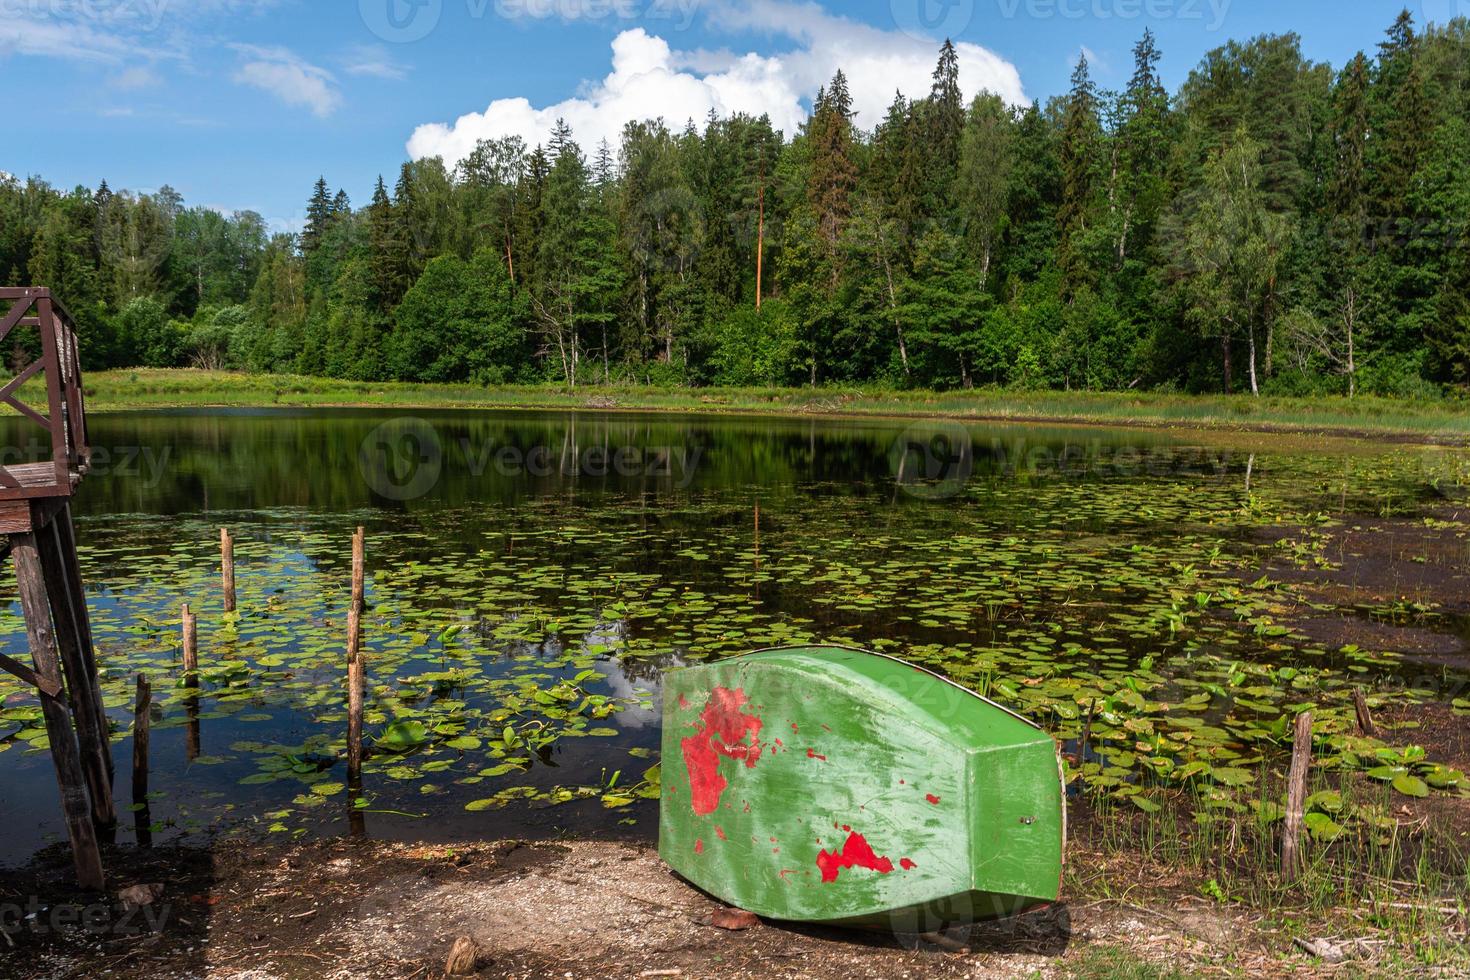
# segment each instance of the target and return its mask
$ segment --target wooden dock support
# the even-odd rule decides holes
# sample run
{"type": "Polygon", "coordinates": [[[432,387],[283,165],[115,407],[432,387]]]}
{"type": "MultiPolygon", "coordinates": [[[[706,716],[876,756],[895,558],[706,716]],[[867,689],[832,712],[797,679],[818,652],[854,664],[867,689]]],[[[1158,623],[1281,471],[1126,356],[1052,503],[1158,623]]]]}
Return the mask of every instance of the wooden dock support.
{"type": "Polygon", "coordinates": [[[1313,716],[1311,712],[1304,712],[1295,719],[1292,756],[1288,778],[1285,824],[1282,843],[1282,873],[1287,882],[1295,880],[1303,870],[1300,849],[1301,835],[1304,819],[1304,809],[1311,761],[1313,716]]]}
{"type": "MultiPolygon", "coordinates": [[[[55,768],[78,881],[84,889],[102,891],[106,883],[89,801],[88,783],[70,712],[60,698],[42,694],[41,706],[55,768]]],[[[46,581],[34,532],[11,535],[11,552],[36,673],[49,681],[60,683],[62,672],[53,637],[46,581]]]]}
{"type": "Polygon", "coordinates": [[[90,630],[82,625],[86,620],[85,606],[78,607],[74,601],[56,519],[49,526],[37,533],[35,537],[53,622],[54,635],[66,684],[69,707],[75,723],[81,762],[90,792],[94,822],[101,828],[112,827],[117,821],[112,789],[113,771],[108,720],[101,702],[94,664],[89,666],[90,630]]]}
{"type": "Polygon", "coordinates": [[[232,536],[227,528],[220,528],[221,542],[221,569],[224,610],[227,613],[235,612],[237,607],[234,556],[234,544],[232,536]]]}
{"type": "Polygon", "coordinates": [[[349,779],[354,782],[360,780],[362,757],[362,733],[364,702],[365,673],[361,647],[361,620],[364,602],[365,556],[365,528],[359,527],[353,537],[352,548],[351,595],[348,613],[347,659],[348,663],[348,732],[347,743],[349,779]]]}
{"type": "Polygon", "coordinates": [[[151,685],[146,676],[140,673],[136,680],[136,697],[134,709],[134,717],[132,767],[132,801],[134,805],[135,836],[140,846],[150,846],[151,840],[148,793],[150,741],[151,685]]]}
{"type": "Polygon", "coordinates": [[[0,387],[0,397],[22,425],[28,420],[45,432],[47,454],[42,462],[0,462],[0,535],[7,536],[34,668],[0,655],[0,668],[33,686],[39,697],[79,882],[84,889],[102,890],[106,883],[97,838],[116,824],[109,724],[101,689],[69,502],[91,465],[76,323],[46,287],[0,286],[0,339],[9,338],[17,354],[39,351],[39,357],[28,365],[16,365],[15,377],[0,387]],[[45,395],[35,407],[21,399],[45,395]]]}

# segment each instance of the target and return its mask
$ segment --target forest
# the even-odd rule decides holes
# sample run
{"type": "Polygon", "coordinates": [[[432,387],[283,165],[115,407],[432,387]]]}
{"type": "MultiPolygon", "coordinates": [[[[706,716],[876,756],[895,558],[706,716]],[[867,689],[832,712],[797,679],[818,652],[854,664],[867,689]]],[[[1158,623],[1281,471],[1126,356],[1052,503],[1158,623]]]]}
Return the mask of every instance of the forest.
{"type": "Polygon", "coordinates": [[[1132,76],[1121,92],[1100,88],[1080,58],[1066,94],[1016,107],[991,94],[961,92],[954,48],[945,42],[925,97],[896,96],[882,119],[857,119],[842,72],[822,88],[802,129],[789,135],[752,116],[628,123],[617,144],[583,149],[564,124],[534,148],[513,137],[484,142],[464,161],[412,160],[358,208],[324,177],[313,188],[300,234],[272,234],[259,214],[191,207],[167,186],[152,194],[79,186],[69,191],[0,172],[0,280],[52,286],[80,324],[86,368],[194,366],[378,381],[786,386],[860,383],[906,388],[1009,387],[1442,397],[1470,383],[1470,20],[1419,26],[1406,10],[1374,45],[1339,67],[1307,60],[1294,33],[1229,42],[1207,54],[1172,95],[1160,81],[1161,52],[1148,31],[1134,46],[1132,76]]]}

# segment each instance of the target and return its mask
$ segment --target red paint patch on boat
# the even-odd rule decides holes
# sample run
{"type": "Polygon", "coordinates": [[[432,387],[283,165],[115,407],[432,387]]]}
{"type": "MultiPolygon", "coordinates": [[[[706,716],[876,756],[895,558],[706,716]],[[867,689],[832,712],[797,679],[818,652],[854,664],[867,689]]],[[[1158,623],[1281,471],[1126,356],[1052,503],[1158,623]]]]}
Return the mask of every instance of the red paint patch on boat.
{"type": "Polygon", "coordinates": [[[797,873],[794,869],[784,869],[779,872],[779,876],[783,881],[787,880],[788,876],[797,873]]]}
{"type": "Polygon", "coordinates": [[[918,866],[915,862],[908,858],[903,858],[900,862],[900,867],[904,870],[911,870],[918,866]]]}
{"type": "Polygon", "coordinates": [[[678,699],[678,704],[681,709],[688,709],[691,705],[684,694],[680,692],[678,699]]]}
{"type": "Polygon", "coordinates": [[[932,794],[927,794],[926,799],[930,804],[937,805],[940,803],[940,797],[936,795],[932,794]]]}
{"type": "Polygon", "coordinates": [[[791,727],[792,731],[795,733],[799,731],[797,723],[792,722],[791,727]]]}
{"type": "Polygon", "coordinates": [[[696,841],[694,850],[697,855],[703,853],[704,849],[704,845],[702,839],[696,841]]]}
{"type": "Polygon", "coordinates": [[[816,861],[824,883],[831,883],[837,880],[841,870],[845,868],[861,868],[884,874],[890,873],[893,869],[893,864],[887,857],[877,855],[861,834],[852,831],[843,847],[841,853],[829,852],[825,850],[820,851],[816,861]]]}
{"type": "Polygon", "coordinates": [[[824,755],[816,753],[814,749],[809,748],[807,752],[807,758],[823,761],[827,761],[827,757],[824,755]]]}
{"type": "Polygon", "coordinates": [[[716,835],[719,840],[723,841],[727,839],[722,827],[716,826],[715,829],[716,835]]]}
{"type": "Polygon", "coordinates": [[[739,710],[747,701],[744,691],[715,688],[701,714],[694,734],[680,740],[691,787],[692,807],[696,814],[707,815],[719,809],[721,795],[729,783],[719,772],[720,756],[743,761],[748,769],[754,767],[764,748],[759,739],[762,722],[760,718],[739,710]]]}

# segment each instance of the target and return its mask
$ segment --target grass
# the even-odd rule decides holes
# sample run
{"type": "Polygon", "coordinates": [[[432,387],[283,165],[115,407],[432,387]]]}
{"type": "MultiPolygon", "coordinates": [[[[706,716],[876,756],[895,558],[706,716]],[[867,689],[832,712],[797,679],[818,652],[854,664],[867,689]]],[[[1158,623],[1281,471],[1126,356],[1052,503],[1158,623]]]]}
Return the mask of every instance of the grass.
{"type": "Polygon", "coordinates": [[[142,369],[93,373],[86,377],[90,409],[101,411],[187,407],[297,407],[380,406],[422,409],[453,408],[581,409],[760,414],[898,417],[912,416],[1269,431],[1356,433],[1470,444],[1470,413],[1463,403],[1339,397],[1291,398],[1132,392],[1028,392],[999,389],[948,392],[902,391],[872,387],[792,388],[581,387],[571,392],[559,386],[512,386],[488,388],[465,385],[356,382],[294,376],[175,370],[142,369]]]}
{"type": "MultiPolygon", "coordinates": [[[[1382,942],[1385,973],[1443,967],[1470,968],[1470,950],[1451,932],[1470,906],[1470,859],[1461,830],[1435,819],[1401,826],[1381,835],[1353,829],[1331,844],[1316,842],[1304,833],[1305,863],[1299,878],[1288,882],[1280,872],[1279,822],[1264,823],[1249,809],[1231,810],[1202,794],[1191,800],[1186,792],[1154,813],[1135,813],[1125,805],[1099,798],[1092,802],[1085,834],[1086,847],[1113,867],[1100,874],[1095,867],[1069,867],[1069,893],[1101,900],[1168,906],[1167,891],[1187,891],[1221,905],[1268,916],[1274,932],[1285,940],[1326,936],[1374,938],[1382,942]]],[[[1352,781],[1327,783],[1319,778],[1310,789],[1340,789],[1345,806],[1390,804],[1393,796],[1385,787],[1355,785],[1352,781]]],[[[1259,800],[1280,802],[1284,785],[1261,770],[1259,800]]]]}

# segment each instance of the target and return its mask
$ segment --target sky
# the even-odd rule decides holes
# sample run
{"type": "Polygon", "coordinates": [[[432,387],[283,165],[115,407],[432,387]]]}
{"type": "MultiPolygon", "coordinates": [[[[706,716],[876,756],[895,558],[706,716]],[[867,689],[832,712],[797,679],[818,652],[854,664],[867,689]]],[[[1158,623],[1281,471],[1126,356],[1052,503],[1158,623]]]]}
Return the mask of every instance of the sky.
{"type": "MultiPolygon", "coordinates": [[[[960,53],[962,87],[969,96],[983,87],[1017,103],[1064,93],[1078,56],[1084,53],[1101,88],[1122,88],[1131,72],[1131,48],[1147,26],[1158,36],[1166,82],[1173,91],[1206,52],[1232,39],[1296,31],[1307,57],[1339,66],[1360,49],[1372,51],[1404,0],[743,0],[0,0],[0,117],[12,120],[0,142],[0,172],[40,176],[63,188],[107,180],[112,187],[149,193],[168,183],[191,205],[258,211],[277,230],[299,230],[311,186],[320,174],[365,205],[379,173],[391,184],[404,159],[438,154],[452,162],[485,137],[518,133],[534,146],[564,116],[589,154],[629,119],[662,116],[675,128],[715,111],[765,112],[790,135],[820,86],[840,67],[850,78],[860,126],[871,128],[897,91],[925,96],[941,40],[952,37],[960,53]]],[[[1407,0],[1419,24],[1470,14],[1470,0],[1407,0]]]]}

